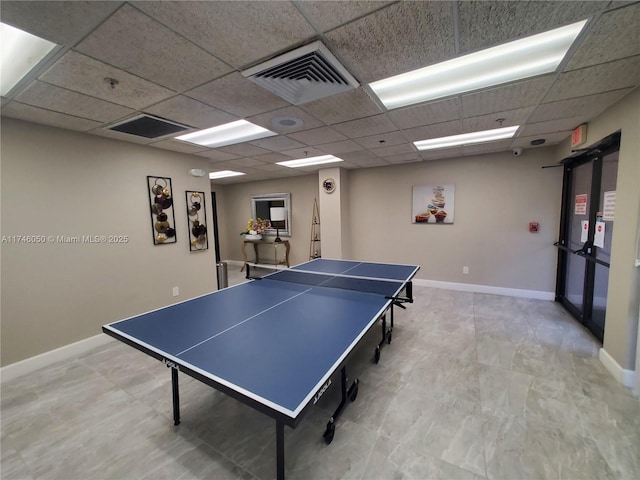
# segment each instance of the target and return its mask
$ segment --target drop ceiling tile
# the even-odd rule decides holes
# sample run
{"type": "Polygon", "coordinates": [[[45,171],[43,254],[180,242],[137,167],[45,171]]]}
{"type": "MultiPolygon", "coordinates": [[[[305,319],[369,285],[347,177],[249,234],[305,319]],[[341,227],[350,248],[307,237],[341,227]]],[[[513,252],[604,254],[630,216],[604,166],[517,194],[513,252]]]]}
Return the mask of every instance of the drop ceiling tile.
{"type": "Polygon", "coordinates": [[[527,107],[519,109],[498,112],[488,115],[477,116],[463,119],[462,124],[463,132],[471,132],[487,130],[518,125],[523,125],[536,107],[527,107]],[[505,119],[501,123],[497,119],[505,119]]]}
{"type": "Polygon", "coordinates": [[[357,150],[359,151],[347,152],[341,154],[340,158],[346,161],[354,162],[358,162],[367,160],[378,156],[367,150],[357,150]]]}
{"type": "Polygon", "coordinates": [[[173,151],[185,153],[195,153],[203,151],[203,146],[194,145],[189,143],[171,139],[162,140],[148,144],[154,147],[173,151]]]}
{"type": "Polygon", "coordinates": [[[238,158],[238,155],[230,154],[232,153],[223,152],[217,149],[209,149],[211,150],[206,150],[202,152],[196,154],[203,157],[208,158],[214,161],[226,161],[238,158]]]}
{"type": "Polygon", "coordinates": [[[511,147],[516,148],[516,147],[528,149],[529,148],[541,148],[557,144],[563,141],[573,133],[569,130],[565,130],[567,131],[563,131],[550,134],[545,134],[542,136],[522,136],[518,137],[512,142],[511,147]],[[536,140],[541,138],[545,139],[545,143],[539,146],[531,145],[531,141],[536,140]]]}
{"type": "Polygon", "coordinates": [[[475,145],[463,146],[462,149],[463,155],[472,155],[489,153],[502,152],[508,150],[513,140],[510,139],[508,140],[479,144],[475,145]]]}
{"type": "Polygon", "coordinates": [[[247,157],[269,153],[269,150],[258,147],[249,143],[242,143],[221,147],[219,149],[220,151],[236,155],[240,157],[247,157]]]}
{"type": "Polygon", "coordinates": [[[636,86],[640,83],[640,55],[617,61],[562,73],[543,101],[549,102],[585,96],[636,86]]]}
{"type": "Polygon", "coordinates": [[[323,126],[322,122],[297,107],[292,106],[249,117],[247,120],[275,132],[287,135],[297,131],[315,128],[323,126]],[[302,124],[289,127],[274,121],[283,117],[290,117],[302,120],[302,124]]]}
{"type": "Polygon", "coordinates": [[[280,152],[283,154],[296,159],[308,157],[313,157],[317,156],[326,155],[326,153],[316,148],[310,147],[301,148],[280,152]]]}
{"type": "Polygon", "coordinates": [[[279,162],[291,160],[291,157],[284,155],[280,153],[273,152],[268,154],[258,155],[254,156],[253,158],[260,161],[264,163],[271,163],[271,164],[279,162]]]}
{"type": "Polygon", "coordinates": [[[330,154],[337,155],[347,152],[357,151],[363,149],[363,147],[351,140],[344,140],[344,141],[325,144],[323,145],[317,145],[317,148],[325,152],[330,154]]]}
{"type": "Polygon", "coordinates": [[[36,81],[14,98],[19,102],[74,116],[102,122],[109,122],[126,116],[135,111],[128,108],[42,82],[36,81]]]}
{"type": "Polygon", "coordinates": [[[416,150],[409,142],[405,142],[405,143],[393,146],[389,146],[380,148],[372,148],[370,151],[376,155],[384,157],[388,156],[392,156],[404,154],[417,154],[416,150]]]}
{"type": "Polygon", "coordinates": [[[396,124],[398,128],[403,129],[443,122],[458,119],[460,116],[460,103],[458,97],[450,99],[393,110],[388,113],[389,118],[396,124]]]}
{"type": "Polygon", "coordinates": [[[20,103],[15,101],[12,101],[3,106],[1,112],[3,117],[8,117],[51,126],[61,128],[78,131],[86,131],[101,125],[100,123],[86,119],[72,116],[20,103]]]}
{"type": "Polygon", "coordinates": [[[355,165],[361,168],[366,168],[384,166],[388,166],[389,162],[385,159],[381,157],[378,157],[372,154],[365,158],[349,160],[349,164],[355,165]]]}
{"type": "Polygon", "coordinates": [[[320,127],[290,134],[289,136],[307,145],[316,145],[345,140],[348,138],[329,127],[320,127]]]}
{"type": "Polygon", "coordinates": [[[554,102],[546,103],[539,106],[529,120],[532,123],[576,116],[584,116],[588,118],[593,118],[618,101],[634,89],[629,88],[605,93],[597,95],[593,95],[554,102]]]}
{"type": "Polygon", "coordinates": [[[274,52],[286,50],[316,35],[315,31],[291,2],[274,1],[270,2],[262,1],[235,2],[231,1],[199,2],[170,1],[172,2],[133,2],[135,6],[229,64],[239,67],[245,66],[265,57],[273,56],[274,52]]]}
{"type": "Polygon", "coordinates": [[[233,159],[233,164],[238,166],[245,167],[253,167],[261,165],[264,165],[266,162],[261,161],[254,158],[250,158],[244,157],[245,158],[241,158],[234,160],[233,159]]]}
{"type": "Polygon", "coordinates": [[[526,137],[531,136],[542,137],[547,134],[554,133],[561,131],[572,131],[581,124],[588,120],[588,119],[583,116],[581,117],[574,117],[528,124],[519,132],[518,137],[526,137]]]}
{"type": "Polygon", "coordinates": [[[412,142],[434,138],[444,137],[463,133],[461,127],[461,121],[456,120],[456,121],[445,122],[427,126],[417,127],[410,129],[404,130],[404,132],[410,142],[412,142]]]}
{"type": "Polygon", "coordinates": [[[448,59],[455,54],[454,44],[453,17],[454,2],[399,2],[329,32],[327,37],[340,58],[345,61],[345,65],[360,82],[366,83],[409,71],[448,59]]]}
{"type": "Polygon", "coordinates": [[[333,128],[349,138],[355,138],[364,137],[397,130],[394,124],[383,114],[364,118],[334,125],[333,128]]]}
{"type": "Polygon", "coordinates": [[[299,7],[312,24],[316,26],[320,31],[326,31],[370,13],[392,3],[388,1],[358,1],[338,2],[316,1],[306,1],[297,3],[299,7]]]}
{"type": "Polygon", "coordinates": [[[49,83],[118,104],[140,109],[175,95],[173,91],[86,56],[78,52],[70,50],[39,78],[49,83]],[[112,88],[105,78],[114,78],[119,83],[112,88]]]}
{"type": "Polygon", "coordinates": [[[236,116],[231,115],[185,96],[179,95],[150,107],[145,109],[145,111],[163,118],[189,126],[203,129],[220,125],[238,120],[236,116]]]}
{"type": "Polygon", "coordinates": [[[400,144],[407,143],[407,140],[403,133],[399,131],[393,131],[354,139],[356,142],[365,148],[370,149],[386,147],[400,144]]]}
{"type": "Polygon", "coordinates": [[[1,7],[2,22],[15,26],[40,37],[61,45],[71,46],[81,39],[95,28],[124,2],[116,1],[87,1],[83,2],[73,1],[56,2],[50,1],[35,2],[31,1],[9,1],[3,0],[1,7]]]}
{"type": "Polygon", "coordinates": [[[610,2],[584,1],[524,2],[488,1],[466,1],[458,3],[459,15],[459,24],[458,28],[460,53],[467,53],[539,33],[582,20],[607,7],[610,2]]]}
{"type": "Polygon", "coordinates": [[[179,35],[129,5],[125,5],[81,42],[76,49],[92,57],[177,91],[187,90],[229,72],[231,68],[216,58],[179,35]]]}
{"type": "Polygon", "coordinates": [[[451,158],[459,158],[463,156],[462,149],[461,147],[455,147],[439,150],[433,150],[420,152],[420,157],[424,160],[429,160],[429,161],[446,159],[451,158]]]}
{"type": "Polygon", "coordinates": [[[243,118],[249,116],[284,107],[289,104],[277,96],[246,79],[237,71],[195,89],[188,91],[186,95],[225,111],[243,118]]]}
{"type": "Polygon", "coordinates": [[[393,155],[388,155],[383,157],[386,161],[392,164],[406,163],[420,161],[421,158],[418,152],[414,151],[413,152],[401,154],[393,155]]]}
{"type": "Polygon", "coordinates": [[[478,92],[466,94],[462,96],[462,108],[463,116],[468,117],[481,115],[535,105],[536,105],[542,100],[552,84],[554,79],[554,75],[547,75],[533,79],[504,86],[501,86],[478,92]]]}
{"type": "Polygon", "coordinates": [[[304,144],[295,140],[289,136],[281,135],[270,137],[248,142],[258,147],[274,151],[278,151],[289,150],[295,148],[304,147],[304,144]]]}
{"type": "Polygon", "coordinates": [[[600,17],[576,52],[571,59],[565,70],[567,71],[637,55],[640,55],[640,35],[637,31],[640,27],[640,4],[636,3],[604,14],[600,17]]]}
{"type": "Polygon", "coordinates": [[[357,89],[318,100],[300,106],[300,108],[327,124],[333,124],[370,116],[382,113],[382,111],[365,91],[362,87],[357,89]]]}

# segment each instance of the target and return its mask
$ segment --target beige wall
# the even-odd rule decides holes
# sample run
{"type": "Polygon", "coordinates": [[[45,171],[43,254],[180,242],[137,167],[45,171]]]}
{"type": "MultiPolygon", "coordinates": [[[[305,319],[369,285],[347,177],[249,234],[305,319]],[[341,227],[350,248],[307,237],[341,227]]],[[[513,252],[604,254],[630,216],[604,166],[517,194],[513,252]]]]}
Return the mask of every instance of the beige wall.
{"type": "Polygon", "coordinates": [[[207,159],[3,118],[1,144],[2,166],[2,235],[67,235],[127,235],[129,242],[122,244],[66,244],[51,242],[40,244],[2,244],[1,363],[5,365],[99,334],[103,324],[216,290],[215,261],[212,236],[209,251],[189,253],[185,190],[204,191],[207,198],[207,223],[212,224],[208,179],[191,177],[188,168],[207,168],[207,159]],[[177,244],[153,246],[146,175],[171,176],[175,205],[175,217],[178,240],[177,244]],[[180,296],[172,297],[173,286],[180,287],[180,296]]]}
{"type": "MultiPolygon", "coordinates": [[[[416,278],[550,292],[555,291],[556,249],[552,245],[557,238],[561,200],[562,168],[541,169],[552,161],[553,149],[539,148],[526,151],[524,155],[516,158],[509,153],[504,153],[376,168],[351,170],[343,177],[347,183],[340,185],[341,205],[320,209],[321,226],[325,226],[347,220],[347,227],[343,228],[350,259],[407,263],[422,265],[416,278]],[[456,187],[455,223],[451,225],[417,225],[411,223],[411,185],[453,183],[456,187]],[[529,221],[539,221],[542,229],[536,235],[528,232],[529,221]],[[462,275],[462,266],[469,266],[470,275],[462,275]],[[342,210],[342,203],[348,206],[347,212],[342,210]]],[[[321,199],[334,198],[336,193],[319,192],[319,182],[328,175],[326,169],[315,175],[278,180],[230,185],[222,188],[224,201],[219,204],[219,210],[225,210],[226,234],[220,233],[226,242],[223,259],[242,260],[240,233],[250,213],[250,196],[256,194],[278,192],[291,192],[293,225],[292,248],[292,264],[306,261],[308,257],[311,216],[314,195],[319,195],[321,199]]]]}
{"type": "MultiPolygon", "coordinates": [[[[2,127],[2,235],[55,234],[67,235],[120,234],[130,236],[126,245],[2,245],[2,365],[8,364],[96,334],[105,323],[216,289],[213,238],[207,253],[188,253],[186,214],[181,208],[176,208],[176,224],[180,241],[177,245],[154,247],[151,242],[148,201],[144,183],[148,174],[171,176],[176,197],[183,197],[185,189],[209,190],[208,180],[189,177],[188,168],[207,168],[206,159],[4,119],[2,127]],[[171,297],[171,287],[180,286],[181,296],[171,297]]],[[[568,143],[558,147],[531,149],[518,158],[502,153],[350,171],[343,186],[347,211],[321,211],[321,222],[346,221],[342,228],[350,258],[421,264],[421,270],[416,278],[550,292],[555,290],[556,252],[552,246],[558,232],[562,173],[560,168],[541,169],[569,155],[568,143]],[[411,224],[411,189],[412,185],[454,183],[456,187],[455,224],[435,227],[411,224]],[[527,231],[528,221],[540,221],[541,231],[535,235],[527,231]],[[469,266],[470,275],[461,274],[464,265],[469,266]]],[[[640,211],[640,92],[635,92],[589,124],[589,144],[621,128],[622,136],[617,191],[617,204],[604,348],[623,368],[633,370],[638,336],[639,274],[634,262],[640,211]]],[[[291,192],[292,211],[291,264],[308,260],[313,199],[320,196],[318,173],[282,179],[212,187],[217,194],[222,259],[242,260],[240,233],[251,214],[250,195],[279,192],[291,192]]]]}
{"type": "Polygon", "coordinates": [[[555,290],[556,251],[552,245],[557,236],[561,199],[561,168],[541,169],[549,163],[549,148],[527,150],[522,157],[514,157],[509,152],[396,166],[352,171],[350,177],[351,250],[355,258],[422,265],[417,278],[442,281],[551,292],[555,290]],[[455,220],[453,225],[411,224],[412,185],[455,184],[455,220]],[[538,221],[541,227],[538,234],[528,233],[529,221],[538,221]],[[462,275],[463,266],[469,266],[469,275],[462,275]]]}
{"type": "MultiPolygon", "coordinates": [[[[243,261],[242,246],[243,238],[240,234],[246,227],[247,222],[252,213],[251,206],[251,196],[256,195],[274,193],[291,193],[291,237],[280,236],[285,240],[289,240],[291,249],[289,258],[291,266],[309,260],[311,224],[314,199],[318,197],[317,175],[304,175],[289,178],[259,181],[222,186],[211,183],[211,190],[216,192],[218,207],[221,260],[243,261]]],[[[249,259],[253,260],[253,252],[247,250],[251,255],[249,259]]],[[[266,247],[261,247],[262,251],[266,252],[266,247]]]]}
{"type": "MultiPolygon", "coordinates": [[[[604,349],[623,369],[634,370],[635,364],[638,334],[638,314],[640,298],[640,270],[634,265],[640,220],[640,90],[636,90],[588,124],[587,145],[592,144],[621,129],[621,137],[616,192],[616,207],[608,291],[607,310],[605,322],[604,349]]],[[[559,159],[570,155],[570,143],[567,139],[559,149],[559,159]]]]}

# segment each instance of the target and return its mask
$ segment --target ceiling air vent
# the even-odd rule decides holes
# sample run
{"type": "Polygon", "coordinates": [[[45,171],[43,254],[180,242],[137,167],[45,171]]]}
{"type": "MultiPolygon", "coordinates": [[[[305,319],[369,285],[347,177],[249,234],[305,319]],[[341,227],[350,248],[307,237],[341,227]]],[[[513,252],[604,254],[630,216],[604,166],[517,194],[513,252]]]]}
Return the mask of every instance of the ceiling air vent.
{"type": "Polygon", "coordinates": [[[190,127],[147,114],[142,114],[107,127],[108,130],[112,130],[132,135],[148,138],[157,138],[163,136],[180,132],[191,129],[190,127]]]}
{"type": "Polygon", "coordinates": [[[246,78],[281,97],[290,103],[296,105],[302,104],[357,88],[359,84],[351,74],[344,68],[330,51],[321,42],[317,41],[279,56],[242,72],[246,78]]]}

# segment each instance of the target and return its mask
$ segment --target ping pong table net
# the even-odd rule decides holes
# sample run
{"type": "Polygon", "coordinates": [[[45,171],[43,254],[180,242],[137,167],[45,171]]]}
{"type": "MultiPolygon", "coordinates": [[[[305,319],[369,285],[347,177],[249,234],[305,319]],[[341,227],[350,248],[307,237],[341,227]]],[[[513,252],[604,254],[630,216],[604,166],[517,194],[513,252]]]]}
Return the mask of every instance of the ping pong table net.
{"type": "Polygon", "coordinates": [[[356,291],[376,294],[393,297],[399,294],[404,287],[406,282],[397,280],[354,276],[342,274],[314,272],[290,269],[288,270],[282,270],[262,277],[262,280],[276,281],[322,287],[356,291]]]}

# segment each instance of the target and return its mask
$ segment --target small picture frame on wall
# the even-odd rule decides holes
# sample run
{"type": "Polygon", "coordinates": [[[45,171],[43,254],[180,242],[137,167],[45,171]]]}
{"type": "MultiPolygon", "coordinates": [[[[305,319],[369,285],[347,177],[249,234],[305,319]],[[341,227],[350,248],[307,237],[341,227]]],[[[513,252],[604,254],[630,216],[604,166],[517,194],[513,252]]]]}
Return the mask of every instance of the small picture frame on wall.
{"type": "Polygon", "coordinates": [[[208,237],[206,223],[206,211],[205,196],[204,192],[192,191],[186,191],[187,220],[190,240],[189,245],[190,251],[200,251],[208,249],[208,237]]]}
{"type": "Polygon", "coordinates": [[[176,243],[177,239],[175,227],[175,219],[172,190],[171,178],[154,176],[147,176],[147,183],[149,195],[151,223],[153,239],[154,245],[162,245],[176,243]]]}
{"type": "Polygon", "coordinates": [[[455,202],[455,185],[451,184],[443,184],[441,185],[425,185],[413,186],[412,205],[412,223],[419,224],[431,224],[433,225],[454,224],[455,202]]]}

